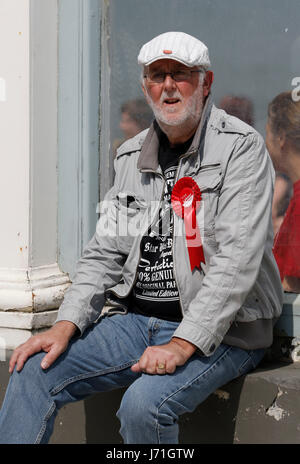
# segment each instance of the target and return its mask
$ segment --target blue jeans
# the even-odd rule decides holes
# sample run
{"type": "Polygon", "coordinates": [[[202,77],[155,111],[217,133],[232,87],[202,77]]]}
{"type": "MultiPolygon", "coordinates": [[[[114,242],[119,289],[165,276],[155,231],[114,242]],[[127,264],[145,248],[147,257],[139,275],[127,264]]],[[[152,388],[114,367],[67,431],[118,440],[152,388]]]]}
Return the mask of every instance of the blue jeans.
{"type": "Polygon", "coordinates": [[[41,360],[46,353],[40,353],[29,358],[21,372],[12,373],[0,414],[0,443],[47,443],[51,435],[57,410],[66,404],[83,399],[89,395],[128,386],[117,414],[121,424],[120,432],[125,443],[130,444],[152,443],[159,444],[178,443],[178,418],[181,414],[192,411],[212,393],[227,382],[255,368],[264,355],[265,350],[246,351],[242,349],[222,344],[211,357],[200,356],[197,352],[182,366],[177,368],[173,374],[161,375],[153,375],[132,372],[130,367],[137,362],[147,346],[168,343],[179,323],[130,313],[126,315],[117,315],[106,317],[85,332],[82,337],[71,341],[68,348],[48,370],[44,371],[40,366],[41,360]]]}

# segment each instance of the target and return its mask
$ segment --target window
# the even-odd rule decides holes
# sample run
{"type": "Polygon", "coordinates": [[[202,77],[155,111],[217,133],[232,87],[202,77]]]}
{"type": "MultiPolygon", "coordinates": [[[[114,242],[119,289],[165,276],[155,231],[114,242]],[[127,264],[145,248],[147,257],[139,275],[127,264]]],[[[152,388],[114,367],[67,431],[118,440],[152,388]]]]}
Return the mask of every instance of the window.
{"type": "Polygon", "coordinates": [[[280,0],[229,0],[111,0],[109,4],[109,17],[110,29],[109,48],[111,69],[110,73],[111,119],[111,146],[113,150],[114,141],[123,137],[119,124],[121,117],[121,106],[125,101],[143,97],[139,82],[140,70],[136,59],[141,46],[156,35],[171,30],[178,30],[189,33],[200,39],[208,46],[215,78],[213,89],[214,100],[218,107],[223,98],[228,95],[241,96],[249,99],[253,106],[253,124],[264,136],[268,103],[279,93],[285,90],[292,90],[292,82],[295,77],[300,76],[300,33],[299,29],[300,11],[298,0],[289,0],[284,3],[280,0]]]}
{"type": "MultiPolygon", "coordinates": [[[[254,126],[266,138],[265,127],[267,120],[268,105],[275,96],[284,91],[294,91],[294,96],[300,96],[300,34],[299,30],[300,16],[299,0],[289,0],[285,2],[278,0],[229,0],[110,0],[108,9],[109,39],[108,43],[110,71],[110,155],[113,159],[116,148],[123,140],[144,127],[138,128],[135,120],[124,109],[128,100],[132,111],[139,115],[138,120],[143,119],[143,124],[147,125],[149,116],[143,108],[143,96],[140,86],[140,70],[136,60],[140,47],[155,36],[166,31],[177,30],[189,33],[199,38],[208,46],[215,78],[212,90],[213,99],[216,105],[237,116],[254,126]]],[[[280,206],[281,217],[285,213],[292,194],[292,186],[290,183],[286,195],[280,206]]],[[[283,181],[279,174],[277,185],[283,181]]]]}

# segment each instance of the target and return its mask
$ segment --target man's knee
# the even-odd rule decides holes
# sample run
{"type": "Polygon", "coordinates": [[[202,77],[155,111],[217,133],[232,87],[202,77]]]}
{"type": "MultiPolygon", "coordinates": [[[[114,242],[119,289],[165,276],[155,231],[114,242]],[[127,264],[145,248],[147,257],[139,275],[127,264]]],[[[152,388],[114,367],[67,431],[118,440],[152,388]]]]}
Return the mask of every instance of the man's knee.
{"type": "Polygon", "coordinates": [[[144,382],[139,379],[128,388],[123,396],[119,410],[116,415],[120,419],[121,423],[132,423],[137,424],[162,423],[165,425],[171,425],[176,421],[178,417],[175,410],[177,405],[175,400],[175,405],[170,401],[163,400],[159,394],[158,398],[157,395],[153,394],[153,390],[144,382]]]}
{"type": "Polygon", "coordinates": [[[165,442],[172,443],[177,443],[179,430],[177,420],[178,418],[168,403],[162,399],[160,395],[153,394],[153,390],[143,382],[137,381],[128,388],[123,397],[117,416],[120,420],[121,426],[120,432],[125,443],[161,443],[165,442]]]}
{"type": "Polygon", "coordinates": [[[121,403],[120,407],[117,414],[122,426],[127,425],[138,425],[142,426],[149,422],[153,422],[156,418],[156,413],[157,409],[153,402],[145,390],[139,385],[137,381],[128,388],[124,394],[121,403]]]}
{"type": "Polygon", "coordinates": [[[20,371],[17,371],[17,367],[15,366],[14,370],[11,376],[11,379],[13,383],[17,382],[21,382],[25,388],[25,383],[31,383],[35,385],[37,384],[39,379],[40,375],[44,376],[44,373],[41,367],[41,361],[45,353],[38,353],[28,358],[23,367],[20,371]]]}

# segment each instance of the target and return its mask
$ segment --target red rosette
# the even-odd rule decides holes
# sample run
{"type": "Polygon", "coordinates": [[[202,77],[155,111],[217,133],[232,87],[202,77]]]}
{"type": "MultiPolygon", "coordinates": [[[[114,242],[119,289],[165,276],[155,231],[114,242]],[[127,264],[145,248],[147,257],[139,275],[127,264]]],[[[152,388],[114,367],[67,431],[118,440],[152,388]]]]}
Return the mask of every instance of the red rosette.
{"type": "Polygon", "coordinates": [[[178,180],[172,190],[171,201],[172,207],[176,215],[184,219],[186,238],[190,262],[192,272],[195,267],[201,268],[201,261],[205,264],[205,260],[201,238],[199,229],[196,218],[196,211],[199,209],[201,200],[201,191],[194,179],[190,177],[185,177],[178,180]]]}

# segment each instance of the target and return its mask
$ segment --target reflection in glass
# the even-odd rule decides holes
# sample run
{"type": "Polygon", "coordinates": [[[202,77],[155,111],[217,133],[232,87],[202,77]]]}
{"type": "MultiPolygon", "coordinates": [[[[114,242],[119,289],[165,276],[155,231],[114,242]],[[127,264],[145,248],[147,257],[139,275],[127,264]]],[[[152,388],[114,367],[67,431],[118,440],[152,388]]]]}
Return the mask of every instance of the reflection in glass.
{"type": "Polygon", "coordinates": [[[138,99],[129,100],[125,102],[121,105],[121,116],[119,126],[122,132],[122,137],[116,138],[113,142],[113,149],[115,155],[117,149],[122,143],[128,139],[133,137],[150,126],[154,118],[152,111],[149,106],[146,102],[144,98],[136,98],[138,99]]]}
{"type": "Polygon", "coordinates": [[[241,96],[227,95],[229,96],[224,96],[221,100],[219,104],[219,108],[223,109],[227,113],[240,119],[251,126],[254,126],[254,116],[253,103],[249,98],[241,96]]]}
{"type": "Polygon", "coordinates": [[[212,66],[215,76],[213,95],[214,102],[218,104],[224,95],[246,96],[253,103],[253,117],[256,129],[263,135],[266,122],[266,108],[273,97],[284,89],[290,89],[293,77],[300,75],[299,66],[299,29],[300,17],[299,0],[290,0],[286,3],[281,0],[231,0],[227,2],[219,0],[112,0],[109,3],[109,19],[110,29],[109,48],[111,72],[110,77],[110,89],[111,101],[110,105],[111,149],[115,140],[124,137],[119,126],[121,105],[125,101],[143,97],[140,84],[140,69],[137,63],[137,56],[141,46],[147,41],[160,33],[177,30],[193,35],[203,41],[208,47],[213,58],[212,66]]]}
{"type": "Polygon", "coordinates": [[[268,113],[268,120],[266,128],[266,144],[273,162],[275,169],[286,174],[290,178],[293,185],[293,195],[279,230],[275,237],[274,250],[274,254],[279,268],[284,289],[291,292],[300,292],[300,101],[295,102],[292,97],[292,92],[283,92],[273,99],[269,106],[268,113]]]}
{"type": "MultiPolygon", "coordinates": [[[[128,136],[131,123],[123,114],[120,121],[120,109],[124,101],[144,98],[141,89],[140,75],[141,71],[137,63],[137,55],[141,46],[156,35],[173,30],[186,32],[202,40],[208,47],[213,58],[212,67],[215,77],[212,96],[215,103],[254,127],[264,136],[265,131],[267,108],[273,97],[283,91],[292,89],[294,79],[299,75],[300,42],[299,31],[300,15],[299,0],[290,0],[286,2],[279,0],[230,0],[230,6],[223,0],[110,0],[109,5],[109,14],[110,34],[109,38],[110,82],[110,150],[114,153],[117,146],[128,136]]],[[[288,174],[284,166],[275,168],[277,172],[273,208],[274,229],[276,234],[281,224],[281,231],[286,230],[283,220],[291,194],[285,178],[280,173],[288,174]]],[[[273,127],[273,138],[267,133],[268,147],[275,165],[279,144],[273,140],[279,133],[273,127]]],[[[297,253],[297,236],[292,238],[293,231],[297,232],[295,220],[288,238],[293,243],[292,248],[284,244],[284,249],[297,253]]],[[[292,205],[296,198],[295,185],[298,181],[291,178],[293,195],[292,205]]],[[[296,286],[288,287],[286,281],[292,278],[288,273],[284,281],[285,288],[299,291],[296,286]]],[[[287,160],[290,152],[286,146],[284,152],[287,160]]],[[[297,259],[300,263],[300,252],[297,259]]]]}

